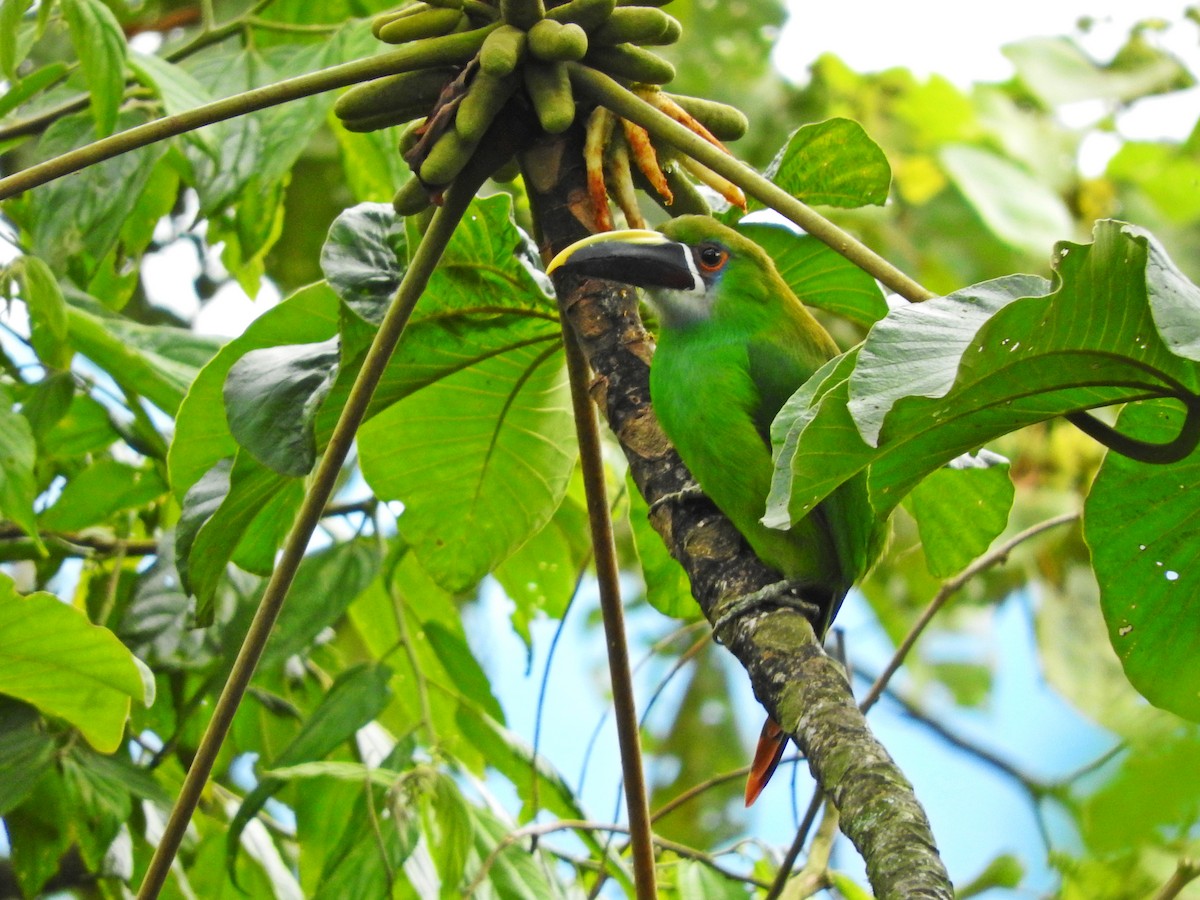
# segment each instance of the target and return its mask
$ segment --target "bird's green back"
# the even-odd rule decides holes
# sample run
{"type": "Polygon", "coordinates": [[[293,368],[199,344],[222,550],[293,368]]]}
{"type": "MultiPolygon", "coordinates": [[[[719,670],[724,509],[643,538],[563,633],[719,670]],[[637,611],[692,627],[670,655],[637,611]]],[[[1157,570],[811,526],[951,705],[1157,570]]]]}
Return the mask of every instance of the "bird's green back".
{"type": "Polygon", "coordinates": [[[880,541],[862,477],[848,483],[787,532],[761,525],[773,469],[769,437],[770,424],[785,401],[823,364],[838,353],[837,345],[781,278],[768,255],[752,241],[706,217],[680,217],[662,228],[667,237],[693,247],[715,241],[728,250],[726,265],[710,280],[705,298],[681,294],[652,297],[652,305],[708,304],[706,316],[664,315],[651,371],[651,399],[665,430],[705,493],[724,511],[766,564],[826,595],[827,619],[831,619],[847,590],[871,563],[880,541]]]}

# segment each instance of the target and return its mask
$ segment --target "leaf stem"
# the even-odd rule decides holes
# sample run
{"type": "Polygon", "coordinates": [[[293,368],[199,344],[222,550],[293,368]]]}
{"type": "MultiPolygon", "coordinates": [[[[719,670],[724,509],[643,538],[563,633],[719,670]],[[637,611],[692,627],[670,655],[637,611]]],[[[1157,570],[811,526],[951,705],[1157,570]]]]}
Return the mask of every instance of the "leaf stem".
{"type": "Polygon", "coordinates": [[[312,535],[336,484],[358,427],[415,306],[475,192],[488,173],[469,172],[460,177],[460,183],[447,192],[445,205],[437,211],[390,305],[357,376],[283,548],[281,557],[272,575],[234,663],[138,893],[139,900],[158,897],[223,742],[271,632],[312,535]]]}
{"type": "Polygon", "coordinates": [[[76,171],[138,148],[212,124],[272,106],[368,80],[458,58],[467,48],[475,46],[492,29],[485,28],[417,42],[371,57],[334,66],[237,94],[175,115],[163,117],[107,137],[23,170],[0,180],[0,200],[6,199],[76,171]]]}
{"type": "Polygon", "coordinates": [[[734,157],[724,152],[657,109],[609,77],[583,64],[568,63],[572,82],[583,93],[620,116],[645,128],[654,136],[668,143],[739,186],[747,193],[774,209],[878,280],[892,291],[913,302],[929,299],[935,295],[846,232],[734,157]]]}
{"type": "Polygon", "coordinates": [[[562,323],[563,337],[573,405],[606,642],[614,709],[629,823],[636,894],[638,900],[653,900],[657,897],[653,839],[647,790],[642,762],[637,709],[632,680],[620,589],[619,567],[606,488],[602,446],[596,412],[588,392],[589,373],[588,366],[573,330],[564,316],[562,323]]]}

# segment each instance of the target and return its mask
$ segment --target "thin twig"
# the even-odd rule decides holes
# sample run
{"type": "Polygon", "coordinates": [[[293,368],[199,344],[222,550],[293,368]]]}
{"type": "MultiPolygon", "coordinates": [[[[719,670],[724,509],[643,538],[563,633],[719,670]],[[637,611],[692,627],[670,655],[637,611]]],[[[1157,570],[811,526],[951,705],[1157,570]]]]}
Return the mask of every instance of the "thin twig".
{"type": "Polygon", "coordinates": [[[1183,858],[1178,861],[1176,870],[1168,880],[1154,896],[1153,900],[1172,900],[1177,897],[1185,886],[1200,876],[1200,860],[1183,858]]]}
{"type": "Polygon", "coordinates": [[[620,756],[626,791],[626,805],[630,828],[636,894],[639,900],[654,900],[657,896],[651,824],[649,815],[648,794],[643,767],[637,714],[621,600],[619,566],[607,496],[602,446],[596,412],[588,392],[588,367],[575,335],[564,317],[562,325],[565,352],[578,440],[605,635],[620,756]]]}
{"type": "MultiPolygon", "coordinates": [[[[804,867],[789,884],[791,891],[790,895],[799,898],[806,898],[829,886],[829,865],[833,848],[838,832],[839,815],[835,806],[826,799],[822,809],[822,819],[813,840],[804,867]]],[[[778,894],[768,893],[766,900],[773,900],[778,894]]]]}
{"type": "Polygon", "coordinates": [[[864,714],[875,704],[921,634],[944,604],[973,577],[993,566],[1006,561],[1009,554],[1022,543],[1049,529],[1078,520],[1080,512],[1071,512],[1056,516],[1027,528],[999,546],[977,558],[961,572],[943,583],[934,597],[904,637],[887,665],[877,678],[858,705],[864,714]]]}

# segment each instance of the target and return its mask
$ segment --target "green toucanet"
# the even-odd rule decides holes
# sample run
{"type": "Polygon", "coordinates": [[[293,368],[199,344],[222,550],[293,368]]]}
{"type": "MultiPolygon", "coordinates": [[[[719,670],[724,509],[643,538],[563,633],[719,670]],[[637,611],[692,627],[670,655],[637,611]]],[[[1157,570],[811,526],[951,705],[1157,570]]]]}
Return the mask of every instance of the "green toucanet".
{"type": "MultiPolygon", "coordinates": [[[[661,425],[701,488],[742,533],[758,557],[783,574],[806,602],[820,610],[814,625],[822,637],[850,587],[868,568],[882,543],[861,477],[844,484],[805,518],[783,531],[762,524],[773,469],[769,427],[783,403],[839,350],[831,337],[784,282],[769,256],[751,240],[706,216],[681,216],[663,225],[662,233],[638,230],[600,233],[581,240],[559,254],[548,268],[644,287],[647,301],[657,315],[660,327],[650,373],[651,401],[661,425]]],[[[747,789],[747,805],[757,796],[775,768],[788,738],[773,721],[767,720],[747,789]]]]}

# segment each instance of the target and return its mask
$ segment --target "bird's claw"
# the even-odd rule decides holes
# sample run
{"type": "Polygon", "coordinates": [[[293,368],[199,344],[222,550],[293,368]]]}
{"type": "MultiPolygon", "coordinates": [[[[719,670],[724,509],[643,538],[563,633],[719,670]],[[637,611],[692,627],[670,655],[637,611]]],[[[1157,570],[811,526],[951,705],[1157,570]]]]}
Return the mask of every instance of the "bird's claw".
{"type": "Polygon", "coordinates": [[[701,488],[696,483],[690,483],[679,490],[662,495],[649,504],[648,511],[651,516],[663,506],[669,503],[698,499],[706,496],[701,488]]]}
{"type": "Polygon", "coordinates": [[[812,587],[802,582],[784,580],[768,585],[754,592],[736,597],[724,603],[712,625],[712,631],[719,643],[721,631],[734,620],[750,613],[779,608],[785,608],[798,611],[815,624],[820,621],[823,614],[821,606],[801,598],[800,593],[807,587],[812,587]]]}

